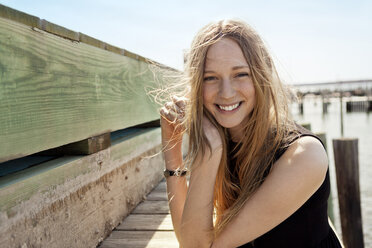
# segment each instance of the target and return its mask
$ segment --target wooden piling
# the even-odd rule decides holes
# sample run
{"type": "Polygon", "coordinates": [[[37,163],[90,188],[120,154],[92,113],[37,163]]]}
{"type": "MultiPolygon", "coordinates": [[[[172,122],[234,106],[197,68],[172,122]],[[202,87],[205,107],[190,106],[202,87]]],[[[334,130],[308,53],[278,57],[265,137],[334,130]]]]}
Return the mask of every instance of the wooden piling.
{"type": "Polygon", "coordinates": [[[361,212],[360,201],[359,176],[358,147],[358,139],[352,138],[342,138],[340,139],[333,139],[333,145],[336,173],[339,203],[342,232],[343,241],[346,248],[358,247],[364,247],[363,236],[361,212]]]}
{"type": "Polygon", "coordinates": [[[352,112],[352,105],[351,101],[347,101],[346,104],[346,112],[349,112],[347,113],[352,112]]]}
{"type": "Polygon", "coordinates": [[[344,135],[344,131],[343,118],[343,94],[344,93],[340,92],[340,123],[341,133],[341,137],[345,136],[344,135]]]}
{"type": "MultiPolygon", "coordinates": [[[[333,209],[334,209],[332,197],[332,192],[331,190],[328,199],[328,215],[332,222],[333,224],[334,222],[334,213],[333,209]]],[[[319,137],[324,145],[325,149],[328,155],[327,141],[326,137],[326,133],[324,132],[319,132],[314,134],[318,137],[319,137]]]]}
{"type": "Polygon", "coordinates": [[[326,100],[326,98],[323,94],[322,97],[322,112],[323,114],[327,114],[328,112],[328,100],[326,100]]]}
{"type": "Polygon", "coordinates": [[[302,116],[304,113],[304,109],[302,99],[299,103],[299,111],[302,116]]]}

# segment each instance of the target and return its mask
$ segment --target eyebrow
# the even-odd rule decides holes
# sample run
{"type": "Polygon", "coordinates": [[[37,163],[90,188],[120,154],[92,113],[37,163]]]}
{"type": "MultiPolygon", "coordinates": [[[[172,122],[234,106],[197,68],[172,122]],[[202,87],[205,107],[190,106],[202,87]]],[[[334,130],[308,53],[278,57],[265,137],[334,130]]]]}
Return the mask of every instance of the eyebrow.
{"type": "Polygon", "coordinates": [[[231,69],[235,70],[245,68],[249,68],[249,66],[243,65],[241,66],[235,66],[231,69]]]}
{"type": "MultiPolygon", "coordinates": [[[[248,68],[249,70],[249,66],[243,65],[241,66],[236,66],[232,67],[232,70],[236,70],[244,68],[248,68]]],[[[206,71],[203,72],[205,73],[216,73],[214,71],[210,70],[206,71]]]]}

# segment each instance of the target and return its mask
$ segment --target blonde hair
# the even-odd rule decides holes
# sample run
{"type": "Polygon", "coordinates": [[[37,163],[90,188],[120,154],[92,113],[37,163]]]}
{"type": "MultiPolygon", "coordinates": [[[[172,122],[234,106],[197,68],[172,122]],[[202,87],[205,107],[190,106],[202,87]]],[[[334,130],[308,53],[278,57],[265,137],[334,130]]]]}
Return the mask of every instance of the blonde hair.
{"type": "Polygon", "coordinates": [[[163,95],[169,94],[176,89],[176,96],[186,96],[189,100],[186,109],[183,125],[189,137],[189,145],[186,162],[192,169],[196,158],[199,153],[205,154],[205,149],[211,149],[202,127],[203,116],[207,117],[220,133],[223,142],[223,152],[216,179],[214,190],[214,198],[213,202],[215,211],[214,235],[217,236],[223,229],[239,212],[247,201],[261,184],[274,161],[274,156],[278,149],[295,135],[295,125],[288,113],[288,93],[280,80],[272,60],[263,42],[257,33],[247,24],[239,20],[224,20],[208,24],[199,31],[193,41],[190,49],[185,57],[185,69],[182,79],[168,88],[169,90],[162,90],[163,95]],[[244,125],[244,134],[235,147],[230,147],[230,136],[227,129],[220,125],[203,105],[203,85],[205,60],[209,47],[223,38],[229,38],[235,41],[240,47],[251,71],[251,75],[255,90],[256,101],[252,113],[244,125]],[[229,168],[229,153],[233,149],[239,183],[234,183],[232,179],[232,173],[229,168]]]}
{"type": "Polygon", "coordinates": [[[185,76],[189,84],[189,102],[186,114],[186,129],[189,136],[189,147],[188,158],[192,164],[199,152],[204,154],[206,145],[210,150],[210,145],[203,132],[202,124],[204,114],[220,132],[223,142],[223,153],[216,179],[214,194],[215,220],[215,236],[237,215],[247,201],[262,183],[266,173],[274,161],[275,152],[290,138],[290,132],[295,129],[294,124],[288,113],[287,91],[280,80],[272,60],[263,42],[259,36],[250,26],[239,20],[223,20],[218,22],[209,24],[199,31],[193,41],[185,65],[185,76]],[[203,105],[202,92],[205,62],[208,48],[223,38],[229,38],[235,41],[240,46],[250,68],[252,80],[255,88],[256,100],[255,106],[248,121],[244,124],[244,135],[235,147],[229,147],[229,135],[227,129],[220,126],[213,117],[203,105]],[[228,166],[228,150],[234,150],[238,173],[239,184],[235,184],[232,180],[232,176],[228,166]]]}

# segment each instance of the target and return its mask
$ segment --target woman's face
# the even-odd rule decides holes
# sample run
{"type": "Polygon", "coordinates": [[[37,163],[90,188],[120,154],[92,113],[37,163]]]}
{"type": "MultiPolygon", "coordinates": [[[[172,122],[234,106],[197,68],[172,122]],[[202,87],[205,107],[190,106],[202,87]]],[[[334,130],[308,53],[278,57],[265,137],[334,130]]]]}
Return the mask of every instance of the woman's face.
{"type": "Polygon", "coordinates": [[[229,129],[230,133],[233,137],[240,134],[240,130],[242,130],[243,121],[248,118],[254,107],[255,103],[255,89],[251,77],[251,73],[247,62],[239,45],[234,40],[227,38],[223,38],[208,49],[205,66],[203,89],[203,99],[205,108],[213,115],[218,123],[222,126],[229,129]]]}

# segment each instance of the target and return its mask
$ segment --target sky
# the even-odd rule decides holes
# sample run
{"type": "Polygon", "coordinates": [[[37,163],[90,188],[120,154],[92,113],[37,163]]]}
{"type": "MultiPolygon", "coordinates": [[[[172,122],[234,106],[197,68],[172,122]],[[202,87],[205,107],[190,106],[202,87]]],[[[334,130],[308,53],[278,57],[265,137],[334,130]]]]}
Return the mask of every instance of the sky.
{"type": "Polygon", "coordinates": [[[0,0],[1,4],[36,16],[75,31],[81,32],[108,43],[138,54],[179,70],[183,70],[183,54],[190,46],[192,39],[199,29],[210,22],[223,19],[238,18],[250,24],[262,37],[275,61],[279,73],[285,82],[289,84],[304,83],[317,83],[349,80],[372,79],[372,0],[357,0],[353,1],[339,0],[255,0],[216,0],[212,1],[194,0],[183,1],[171,0],[51,0],[0,0]]]}

